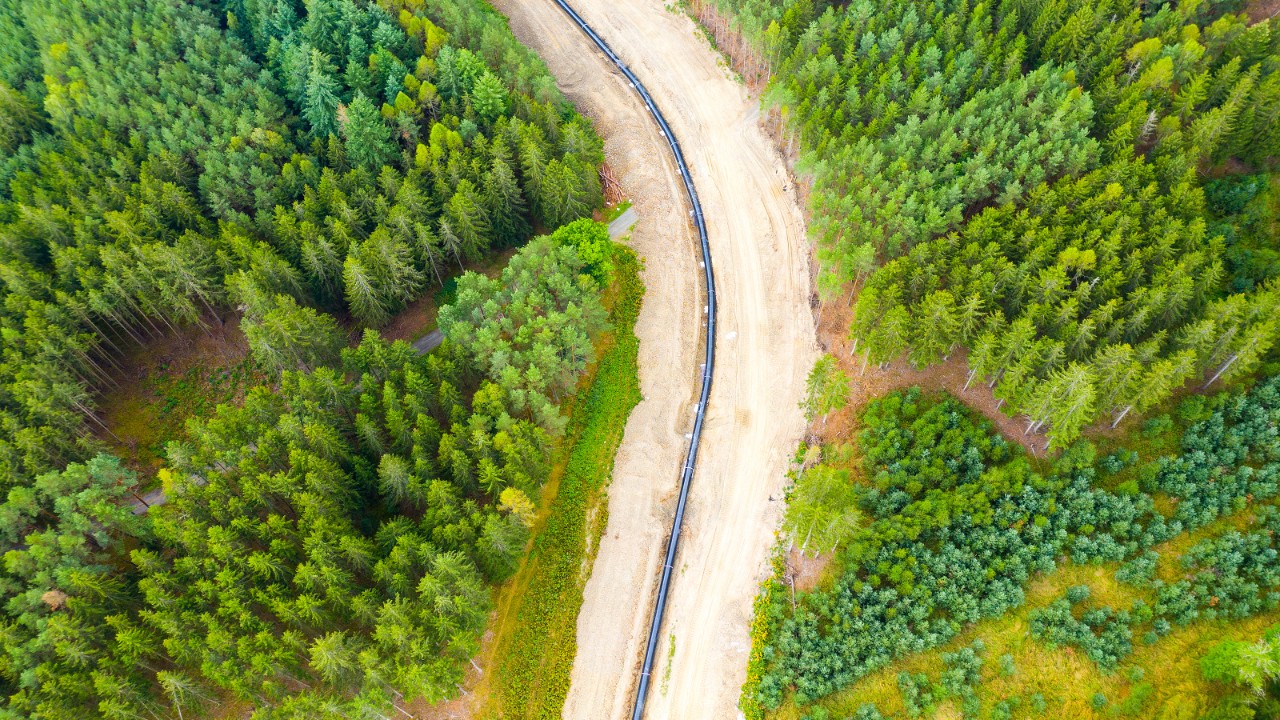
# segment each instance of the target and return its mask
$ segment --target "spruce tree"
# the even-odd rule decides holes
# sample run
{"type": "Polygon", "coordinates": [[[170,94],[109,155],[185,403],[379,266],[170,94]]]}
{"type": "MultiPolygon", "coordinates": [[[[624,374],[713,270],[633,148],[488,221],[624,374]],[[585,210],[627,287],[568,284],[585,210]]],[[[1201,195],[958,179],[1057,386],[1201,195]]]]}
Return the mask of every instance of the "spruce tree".
{"type": "Polygon", "coordinates": [[[486,70],[477,80],[471,92],[472,103],[478,115],[487,122],[492,122],[505,113],[508,105],[507,91],[500,80],[492,73],[486,70]]]}
{"type": "Polygon", "coordinates": [[[378,110],[364,94],[358,92],[348,106],[338,111],[347,156],[357,165],[374,172],[388,162],[395,153],[395,146],[391,138],[391,133],[378,110]]]}
{"type": "Polygon", "coordinates": [[[327,60],[319,50],[312,50],[301,116],[311,125],[311,133],[314,137],[325,138],[338,132],[337,110],[339,105],[339,86],[332,76],[327,60]]]}

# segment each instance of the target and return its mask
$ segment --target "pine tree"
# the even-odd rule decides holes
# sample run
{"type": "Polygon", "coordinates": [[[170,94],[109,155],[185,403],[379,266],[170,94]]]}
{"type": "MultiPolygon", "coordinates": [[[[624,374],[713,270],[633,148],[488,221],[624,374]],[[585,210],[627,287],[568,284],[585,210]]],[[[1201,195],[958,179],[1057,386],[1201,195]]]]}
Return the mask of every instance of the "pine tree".
{"type": "Polygon", "coordinates": [[[312,370],[318,367],[335,364],[339,351],[345,344],[345,339],[332,317],[316,312],[313,308],[299,307],[292,297],[279,294],[273,298],[272,307],[259,317],[247,316],[242,323],[242,328],[257,361],[268,367],[278,370],[291,369],[312,370]]]}
{"type": "Polygon", "coordinates": [[[487,213],[491,221],[495,241],[503,246],[512,247],[527,237],[531,229],[526,218],[527,206],[514,174],[507,162],[500,157],[496,157],[485,180],[484,197],[487,213]]]}
{"type": "Polygon", "coordinates": [[[849,378],[840,368],[836,359],[829,354],[824,354],[815,363],[809,374],[806,385],[806,397],[801,406],[807,419],[811,422],[819,416],[823,417],[824,425],[828,415],[833,411],[841,409],[847,405],[849,393],[849,378]]]}
{"type": "Polygon", "coordinates": [[[41,129],[43,122],[36,106],[29,98],[3,82],[0,82],[0,150],[10,154],[30,140],[32,133],[41,129]]]}
{"type": "Polygon", "coordinates": [[[349,255],[343,264],[343,279],[347,304],[354,316],[367,327],[377,327],[389,320],[392,313],[390,300],[382,296],[379,287],[380,283],[372,274],[370,269],[357,256],[349,255]]]}
{"type": "Polygon", "coordinates": [[[448,226],[461,242],[461,253],[471,260],[478,260],[488,247],[491,230],[490,222],[481,197],[471,181],[464,179],[458,183],[456,191],[445,206],[443,217],[448,220],[448,226]]]}
{"type": "Polygon", "coordinates": [[[910,360],[919,369],[940,361],[945,356],[949,354],[959,336],[959,324],[954,296],[947,290],[938,290],[926,296],[915,309],[913,313],[916,326],[911,342],[910,360]]]}
{"type": "Polygon", "coordinates": [[[807,554],[812,549],[815,556],[821,553],[833,552],[855,532],[862,520],[862,513],[858,510],[856,486],[850,479],[848,471],[825,465],[819,465],[802,473],[791,491],[784,527],[794,543],[798,543],[801,553],[807,554]]]}

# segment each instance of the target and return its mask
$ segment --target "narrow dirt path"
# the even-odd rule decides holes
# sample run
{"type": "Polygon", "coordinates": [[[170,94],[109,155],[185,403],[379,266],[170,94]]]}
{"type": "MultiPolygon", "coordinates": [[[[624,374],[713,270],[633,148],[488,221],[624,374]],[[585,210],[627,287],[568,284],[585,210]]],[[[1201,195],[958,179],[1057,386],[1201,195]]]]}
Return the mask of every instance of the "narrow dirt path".
{"type": "MultiPolygon", "coordinates": [[[[680,140],[704,206],[716,270],[721,312],[716,375],[653,687],[647,703],[646,718],[730,718],[736,716],[736,698],[745,673],[752,599],[767,569],[768,552],[779,517],[786,462],[804,428],[798,405],[816,350],[811,311],[803,221],[779,154],[757,126],[755,101],[726,72],[688,18],[668,12],[661,0],[575,0],[574,6],[644,82],[680,140]]],[[[631,243],[645,260],[646,301],[638,323],[643,401],[631,415],[610,486],[609,522],[587,587],[578,626],[578,651],[564,718],[628,718],[654,597],[657,572],[678,489],[678,474],[691,425],[698,372],[702,287],[687,207],[665,143],[630,89],[554,4],[543,0],[497,0],[494,4],[511,18],[513,32],[544,57],[565,93],[592,118],[605,141],[607,158],[640,213],[631,243]]]]}

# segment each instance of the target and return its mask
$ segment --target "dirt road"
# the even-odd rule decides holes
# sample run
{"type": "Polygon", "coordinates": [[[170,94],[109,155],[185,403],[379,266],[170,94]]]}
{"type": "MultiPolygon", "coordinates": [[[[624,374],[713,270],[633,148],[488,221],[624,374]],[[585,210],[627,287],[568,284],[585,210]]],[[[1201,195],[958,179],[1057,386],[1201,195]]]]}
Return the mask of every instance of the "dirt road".
{"type": "MultiPolygon", "coordinates": [[[[648,718],[733,718],[745,669],[752,598],[767,569],[767,555],[779,517],[786,460],[801,435],[803,423],[798,406],[816,350],[811,316],[803,223],[781,159],[756,124],[756,105],[729,75],[688,18],[666,11],[662,0],[575,0],[572,4],[645,83],[681,142],[704,206],[716,270],[721,312],[716,377],[655,679],[646,714],[648,718]]],[[[645,261],[646,300],[638,324],[642,401],[630,418],[609,491],[609,522],[587,587],[578,627],[578,652],[564,718],[627,718],[653,601],[658,567],[678,488],[678,474],[693,416],[703,304],[695,242],[679,181],[663,139],[630,89],[554,4],[543,0],[497,0],[494,4],[511,18],[513,32],[543,56],[565,93],[593,120],[606,143],[607,159],[640,213],[631,241],[645,261]]]]}

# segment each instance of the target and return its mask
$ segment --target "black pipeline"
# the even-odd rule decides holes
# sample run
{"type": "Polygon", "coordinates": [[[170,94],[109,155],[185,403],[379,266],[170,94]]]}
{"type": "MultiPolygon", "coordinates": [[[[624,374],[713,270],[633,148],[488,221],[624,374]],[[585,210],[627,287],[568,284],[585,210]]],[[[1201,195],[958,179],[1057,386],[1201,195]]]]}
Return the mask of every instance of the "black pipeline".
{"type": "Polygon", "coordinates": [[[632,720],[641,720],[652,671],[681,531],[682,523],[692,479],[713,377],[715,348],[716,298],[711,256],[702,209],[681,149],[664,117],[643,85],[621,60],[564,0],[554,0],[623,74],[642,99],[668,142],[687,191],[700,241],[707,296],[707,326],[701,392],[687,456],[682,471],[680,492],[663,568],[638,688],[633,708],[632,720]]]}

